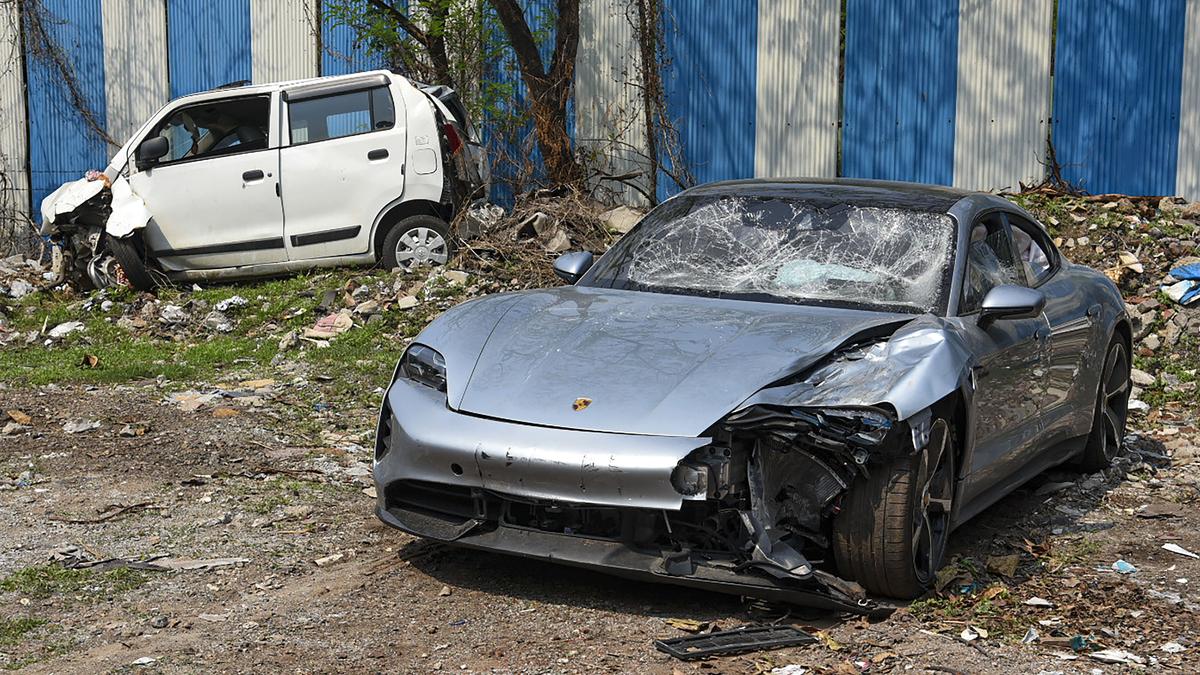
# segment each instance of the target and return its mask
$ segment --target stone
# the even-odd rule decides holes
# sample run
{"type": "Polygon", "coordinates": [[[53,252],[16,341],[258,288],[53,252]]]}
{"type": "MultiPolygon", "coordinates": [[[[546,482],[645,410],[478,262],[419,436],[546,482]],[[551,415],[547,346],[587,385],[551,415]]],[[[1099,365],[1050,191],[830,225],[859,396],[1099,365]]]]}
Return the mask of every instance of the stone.
{"type": "Polygon", "coordinates": [[[619,206],[601,214],[600,219],[604,224],[606,228],[615,233],[624,234],[630,231],[642,218],[644,214],[639,211],[628,206],[619,206]]]}
{"type": "Polygon", "coordinates": [[[543,244],[543,249],[551,253],[559,253],[564,252],[570,249],[571,245],[569,237],[559,229],[550,238],[547,242],[543,244]]]}
{"type": "Polygon", "coordinates": [[[1161,345],[1161,338],[1156,334],[1151,333],[1145,337],[1142,342],[1143,346],[1152,351],[1157,350],[1161,345]]]}
{"type": "Polygon", "coordinates": [[[457,270],[448,270],[443,273],[444,278],[451,284],[465,284],[469,278],[469,275],[465,272],[457,270]]]}
{"type": "Polygon", "coordinates": [[[410,309],[417,306],[419,303],[418,299],[413,296],[409,295],[398,298],[394,306],[394,308],[401,310],[410,309]]]}
{"type": "Polygon", "coordinates": [[[1134,384],[1143,387],[1148,387],[1154,385],[1157,379],[1152,375],[1142,370],[1135,368],[1131,369],[1130,378],[1134,384]]]}
{"type": "Polygon", "coordinates": [[[33,292],[35,288],[32,284],[20,279],[18,279],[11,282],[9,290],[9,295],[15,299],[19,299],[33,292]]]}

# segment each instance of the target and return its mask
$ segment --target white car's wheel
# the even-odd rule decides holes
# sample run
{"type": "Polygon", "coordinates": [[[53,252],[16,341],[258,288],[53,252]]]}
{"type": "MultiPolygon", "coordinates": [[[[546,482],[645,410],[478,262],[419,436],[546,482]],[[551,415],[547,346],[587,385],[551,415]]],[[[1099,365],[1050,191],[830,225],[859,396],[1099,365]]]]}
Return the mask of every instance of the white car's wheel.
{"type": "Polygon", "coordinates": [[[382,247],[382,262],[385,268],[410,270],[424,265],[445,265],[453,253],[449,229],[445,222],[434,216],[421,215],[407,218],[399,222],[388,232],[382,247]]]}

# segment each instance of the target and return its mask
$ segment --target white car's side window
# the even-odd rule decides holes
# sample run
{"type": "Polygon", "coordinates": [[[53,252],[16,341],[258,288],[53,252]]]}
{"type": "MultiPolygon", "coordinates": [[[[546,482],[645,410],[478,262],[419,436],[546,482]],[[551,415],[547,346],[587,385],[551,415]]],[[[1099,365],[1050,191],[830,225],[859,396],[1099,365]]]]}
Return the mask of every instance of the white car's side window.
{"type": "Polygon", "coordinates": [[[270,96],[255,96],[186,106],[173,112],[161,123],[154,133],[167,139],[170,145],[167,154],[159,160],[160,164],[267,149],[270,111],[270,96]]]}
{"type": "Polygon", "coordinates": [[[377,87],[372,89],[355,91],[293,102],[289,106],[290,136],[291,144],[295,145],[372,132],[392,128],[395,123],[394,105],[388,87],[377,87]]]}

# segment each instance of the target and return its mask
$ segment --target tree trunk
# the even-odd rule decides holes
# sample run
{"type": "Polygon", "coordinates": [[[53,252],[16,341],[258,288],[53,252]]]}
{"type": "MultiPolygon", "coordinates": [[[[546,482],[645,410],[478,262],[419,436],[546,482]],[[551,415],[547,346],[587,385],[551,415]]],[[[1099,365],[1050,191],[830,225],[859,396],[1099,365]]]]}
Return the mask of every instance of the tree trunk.
{"type": "Polygon", "coordinates": [[[582,167],[575,161],[567,128],[567,107],[572,87],[579,36],[579,0],[557,0],[555,47],[550,68],[546,69],[523,11],[516,0],[489,0],[504,28],[516,56],[518,67],[529,94],[537,139],[549,179],[556,183],[577,183],[583,181],[582,167]]]}

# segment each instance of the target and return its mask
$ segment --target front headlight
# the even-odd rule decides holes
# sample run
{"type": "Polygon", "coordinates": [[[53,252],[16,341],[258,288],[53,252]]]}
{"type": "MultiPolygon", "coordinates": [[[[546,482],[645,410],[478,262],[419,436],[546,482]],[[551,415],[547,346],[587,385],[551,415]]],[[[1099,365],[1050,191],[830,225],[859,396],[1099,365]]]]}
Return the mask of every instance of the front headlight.
{"type": "Polygon", "coordinates": [[[397,372],[398,377],[404,377],[441,391],[446,391],[446,369],[444,357],[434,349],[421,344],[414,343],[407,349],[400,362],[397,372]]]}

